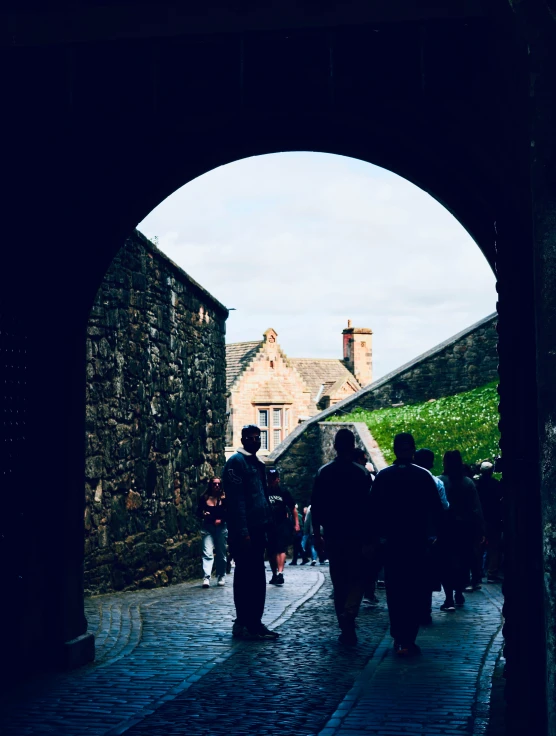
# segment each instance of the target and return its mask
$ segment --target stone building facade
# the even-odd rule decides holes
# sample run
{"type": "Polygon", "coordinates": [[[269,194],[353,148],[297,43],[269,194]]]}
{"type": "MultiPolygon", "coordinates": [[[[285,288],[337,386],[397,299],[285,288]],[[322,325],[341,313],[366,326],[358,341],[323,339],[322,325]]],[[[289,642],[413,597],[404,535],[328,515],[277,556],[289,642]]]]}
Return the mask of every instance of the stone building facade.
{"type": "Polygon", "coordinates": [[[299,423],[355,393],[372,380],[372,331],[367,328],[354,328],[348,320],[348,327],[342,331],[344,359],[288,358],[278,344],[276,331],[270,328],[263,334],[263,340],[230,344],[226,345],[227,374],[227,407],[226,454],[230,454],[240,445],[241,427],[247,424],[256,424],[261,427],[262,455],[273,452],[299,423]]]}
{"type": "Polygon", "coordinates": [[[136,231],[126,242],[113,261],[96,296],[87,328],[85,566],[85,592],[91,593],[156,586],[179,581],[200,571],[199,527],[192,511],[207,479],[219,473],[224,463],[225,395],[225,332],[226,308],[136,231]]]}

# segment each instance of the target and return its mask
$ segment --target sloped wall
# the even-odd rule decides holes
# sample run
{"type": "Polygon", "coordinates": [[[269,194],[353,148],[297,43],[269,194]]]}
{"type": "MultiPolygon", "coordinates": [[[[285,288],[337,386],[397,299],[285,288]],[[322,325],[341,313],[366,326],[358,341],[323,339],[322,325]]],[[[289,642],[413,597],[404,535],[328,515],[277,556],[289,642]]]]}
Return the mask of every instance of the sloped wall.
{"type": "Polygon", "coordinates": [[[330,417],[336,417],[339,422],[342,416],[358,408],[374,410],[391,406],[398,403],[411,404],[455,394],[476,388],[497,379],[497,314],[492,314],[356,393],[298,426],[268,458],[268,462],[280,468],[284,483],[296,498],[305,502],[308,498],[314,475],[321,463],[329,461],[323,459],[321,434],[318,428],[319,423],[330,417]]]}
{"type": "Polygon", "coordinates": [[[199,528],[193,513],[198,492],[204,488],[207,479],[219,473],[224,463],[225,389],[225,324],[227,310],[137,231],[125,243],[108,270],[91,311],[87,330],[85,569],[85,591],[89,593],[163,585],[200,573],[199,528]]]}

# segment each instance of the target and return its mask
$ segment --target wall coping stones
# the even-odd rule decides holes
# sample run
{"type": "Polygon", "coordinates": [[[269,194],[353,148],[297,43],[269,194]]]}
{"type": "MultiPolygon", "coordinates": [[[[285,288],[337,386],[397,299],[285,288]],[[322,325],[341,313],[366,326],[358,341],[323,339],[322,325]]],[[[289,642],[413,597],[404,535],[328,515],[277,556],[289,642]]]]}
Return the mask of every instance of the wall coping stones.
{"type": "Polygon", "coordinates": [[[196,296],[200,297],[210,303],[211,306],[225,318],[229,317],[229,310],[209,292],[164,253],[151,241],[143,234],[139,230],[135,230],[135,235],[145,249],[149,251],[158,259],[162,261],[174,272],[181,282],[186,282],[196,296]]]}

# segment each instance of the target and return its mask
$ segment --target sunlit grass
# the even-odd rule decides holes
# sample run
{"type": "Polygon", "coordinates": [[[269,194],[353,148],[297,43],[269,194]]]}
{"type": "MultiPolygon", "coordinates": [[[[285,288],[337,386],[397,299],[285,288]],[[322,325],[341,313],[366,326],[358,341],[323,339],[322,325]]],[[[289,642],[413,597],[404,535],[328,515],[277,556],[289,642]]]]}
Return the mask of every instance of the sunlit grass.
{"type": "MultiPolygon", "coordinates": [[[[442,473],[442,456],[448,450],[459,449],[465,462],[471,464],[493,459],[500,454],[498,444],[500,436],[497,424],[499,419],[497,406],[499,399],[496,389],[497,381],[483,387],[467,392],[424,403],[371,411],[358,409],[347,415],[342,415],[342,420],[365,422],[389,463],[394,460],[392,445],[394,435],[400,432],[411,432],[415,439],[417,448],[428,447],[435,453],[435,465],[432,473],[437,474],[442,473]]],[[[330,417],[330,421],[338,421],[338,416],[330,417]]]]}

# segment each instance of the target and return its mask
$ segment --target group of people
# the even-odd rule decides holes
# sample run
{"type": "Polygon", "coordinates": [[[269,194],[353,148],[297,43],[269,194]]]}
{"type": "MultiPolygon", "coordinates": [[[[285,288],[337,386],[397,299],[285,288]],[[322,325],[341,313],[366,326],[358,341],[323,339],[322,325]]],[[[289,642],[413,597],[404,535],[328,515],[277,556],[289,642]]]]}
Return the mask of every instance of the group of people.
{"type": "Polygon", "coordinates": [[[261,446],[260,429],[253,424],[242,428],[242,446],[226,463],[222,481],[213,478],[198,507],[203,520],[204,582],[208,587],[214,548],[216,557],[218,584],[224,584],[227,561],[226,540],[235,563],[234,594],[236,617],[232,632],[235,637],[253,640],[271,640],[279,637],[262,623],[266,593],[265,552],[272,567],[272,584],[282,585],[286,553],[294,526],[294,557],[291,564],[320,560],[330,566],[334,604],[340,630],[339,641],[346,645],[357,644],[356,620],[363,597],[373,601],[376,582],[382,571],[394,648],[398,656],[420,654],[416,640],[419,626],[431,623],[432,591],[444,589],[445,599],[440,609],[449,614],[465,603],[464,592],[480,589],[483,572],[483,552],[488,541],[488,582],[497,582],[502,531],[501,483],[493,477],[493,463],[482,463],[476,485],[457,450],[445,453],[443,475],[433,477],[434,454],[426,448],[416,451],[413,435],[403,432],[394,438],[395,463],[375,474],[363,451],[355,447],[355,437],[349,429],[341,428],[335,438],[336,459],[320,468],[315,478],[311,502],[301,518],[293,498],[281,485],[277,470],[268,471],[256,455],[261,446]],[[352,511],[347,518],[344,512],[347,506],[352,511]]]}

